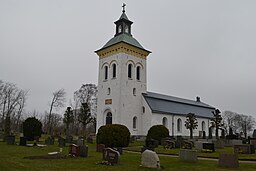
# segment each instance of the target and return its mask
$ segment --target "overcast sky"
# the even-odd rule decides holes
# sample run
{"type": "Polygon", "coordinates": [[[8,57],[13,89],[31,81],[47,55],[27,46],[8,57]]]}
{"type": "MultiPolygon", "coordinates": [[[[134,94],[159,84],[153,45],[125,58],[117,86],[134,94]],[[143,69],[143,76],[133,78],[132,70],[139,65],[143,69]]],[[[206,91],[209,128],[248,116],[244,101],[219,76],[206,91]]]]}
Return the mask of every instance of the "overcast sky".
{"type": "Polygon", "coordinates": [[[29,94],[26,109],[28,111],[36,110],[40,112],[48,111],[53,92],[61,88],[65,89],[67,93],[67,106],[74,93],[82,84],[91,83],[97,84],[98,76],[98,58],[94,51],[102,47],[108,40],[114,36],[115,28],[114,22],[120,17],[122,9],[122,3],[126,2],[126,13],[129,19],[134,22],[132,26],[132,34],[142,45],[146,49],[152,51],[147,60],[147,69],[148,91],[151,91],[194,100],[196,96],[200,96],[202,101],[215,107],[222,111],[227,110],[256,117],[256,29],[256,0],[165,0],[157,1],[141,0],[137,1],[127,0],[90,1],[80,0],[0,0],[0,80],[15,83],[20,88],[29,90],[29,94]]]}

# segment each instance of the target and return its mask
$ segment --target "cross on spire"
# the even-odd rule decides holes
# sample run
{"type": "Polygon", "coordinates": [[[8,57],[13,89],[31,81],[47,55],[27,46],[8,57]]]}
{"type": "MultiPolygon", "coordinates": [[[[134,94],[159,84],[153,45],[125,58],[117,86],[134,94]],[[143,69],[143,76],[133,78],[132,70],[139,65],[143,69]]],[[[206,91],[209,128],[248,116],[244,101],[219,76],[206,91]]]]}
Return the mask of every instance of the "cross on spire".
{"type": "Polygon", "coordinates": [[[125,8],[126,4],[124,3],[123,2],[122,8],[123,8],[122,12],[125,13],[125,8]]]}

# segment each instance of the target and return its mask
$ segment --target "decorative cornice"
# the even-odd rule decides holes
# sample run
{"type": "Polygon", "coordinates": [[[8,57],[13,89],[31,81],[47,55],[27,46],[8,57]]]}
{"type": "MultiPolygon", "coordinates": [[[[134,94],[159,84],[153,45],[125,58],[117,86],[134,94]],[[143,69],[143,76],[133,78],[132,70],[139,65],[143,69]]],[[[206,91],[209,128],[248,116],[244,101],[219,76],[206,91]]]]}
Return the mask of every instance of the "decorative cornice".
{"type": "Polygon", "coordinates": [[[118,43],[109,47],[102,49],[96,52],[100,59],[105,58],[112,55],[120,53],[125,53],[130,55],[135,56],[139,58],[146,59],[150,52],[133,46],[128,44],[124,42],[119,42],[121,43],[118,43]]]}

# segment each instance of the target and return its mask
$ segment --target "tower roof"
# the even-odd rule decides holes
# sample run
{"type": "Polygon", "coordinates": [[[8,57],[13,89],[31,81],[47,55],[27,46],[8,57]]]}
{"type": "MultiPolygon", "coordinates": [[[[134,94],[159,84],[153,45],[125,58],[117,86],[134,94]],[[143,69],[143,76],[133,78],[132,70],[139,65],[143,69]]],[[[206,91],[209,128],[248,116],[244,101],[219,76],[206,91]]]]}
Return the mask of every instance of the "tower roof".
{"type": "Polygon", "coordinates": [[[133,22],[129,20],[125,12],[125,4],[123,4],[123,8],[122,13],[120,17],[117,21],[113,22],[116,24],[116,33],[113,38],[112,38],[100,49],[95,51],[96,53],[113,45],[123,42],[127,44],[131,45],[147,52],[151,53],[151,52],[147,50],[132,36],[131,31],[131,26],[133,23],[133,22]]]}

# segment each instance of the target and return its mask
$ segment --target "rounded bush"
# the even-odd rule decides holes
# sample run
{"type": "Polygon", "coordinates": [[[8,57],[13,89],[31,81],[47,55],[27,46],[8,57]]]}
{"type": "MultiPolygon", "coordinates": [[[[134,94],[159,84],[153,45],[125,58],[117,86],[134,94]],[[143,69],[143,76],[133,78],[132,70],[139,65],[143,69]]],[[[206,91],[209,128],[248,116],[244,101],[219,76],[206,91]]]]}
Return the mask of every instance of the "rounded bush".
{"type": "Polygon", "coordinates": [[[23,123],[23,133],[26,138],[30,141],[34,140],[34,137],[37,136],[41,137],[42,131],[42,124],[39,120],[34,117],[30,117],[26,119],[23,123]]]}
{"type": "Polygon", "coordinates": [[[126,126],[118,124],[110,124],[102,126],[98,129],[97,137],[96,135],[96,140],[97,144],[105,144],[105,146],[110,147],[126,147],[129,145],[130,135],[129,129],[126,126]]]}
{"type": "Polygon", "coordinates": [[[169,131],[165,126],[161,125],[155,125],[153,126],[149,129],[149,130],[147,134],[146,140],[148,140],[153,139],[159,141],[157,142],[161,142],[161,139],[164,138],[168,137],[169,135],[169,131]]]}

